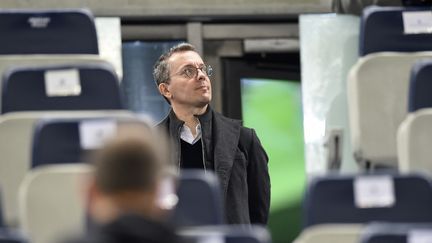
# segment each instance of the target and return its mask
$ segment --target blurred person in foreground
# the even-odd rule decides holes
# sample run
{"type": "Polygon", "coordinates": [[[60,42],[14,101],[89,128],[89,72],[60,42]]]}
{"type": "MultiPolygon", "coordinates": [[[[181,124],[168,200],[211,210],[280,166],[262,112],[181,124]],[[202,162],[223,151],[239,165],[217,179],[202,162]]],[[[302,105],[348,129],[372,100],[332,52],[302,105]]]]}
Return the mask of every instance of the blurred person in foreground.
{"type": "Polygon", "coordinates": [[[87,209],[91,220],[95,225],[86,236],[78,240],[68,242],[96,243],[179,243],[180,241],[173,229],[163,223],[166,212],[161,205],[161,187],[171,173],[165,156],[167,152],[161,135],[155,136],[152,129],[141,124],[123,124],[118,126],[117,136],[106,144],[102,149],[96,152],[90,157],[90,161],[94,166],[94,171],[89,181],[87,189],[87,209]]]}
{"type": "Polygon", "coordinates": [[[221,184],[225,206],[225,217],[227,222],[231,224],[267,224],[270,204],[270,180],[268,170],[268,157],[257,136],[254,129],[243,127],[240,121],[228,118],[214,111],[209,105],[212,97],[210,77],[212,70],[210,66],[206,65],[194,47],[187,43],[181,43],[162,55],[155,64],[153,74],[160,93],[168,102],[171,106],[171,110],[167,117],[159,123],[158,127],[166,131],[172,140],[172,163],[179,168],[186,169],[190,168],[214,171],[218,177],[221,184]]]}

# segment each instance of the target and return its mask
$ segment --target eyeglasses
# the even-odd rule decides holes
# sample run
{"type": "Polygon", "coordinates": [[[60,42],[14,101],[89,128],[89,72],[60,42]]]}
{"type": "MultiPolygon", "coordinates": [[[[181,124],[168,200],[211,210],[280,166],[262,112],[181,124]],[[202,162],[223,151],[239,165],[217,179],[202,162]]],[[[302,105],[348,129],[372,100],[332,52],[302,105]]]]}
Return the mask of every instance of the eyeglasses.
{"type": "Polygon", "coordinates": [[[198,70],[201,70],[205,75],[209,77],[212,76],[213,72],[213,70],[211,66],[209,65],[204,65],[198,68],[194,66],[187,66],[181,71],[177,74],[189,79],[196,77],[198,73],[198,70]]]}

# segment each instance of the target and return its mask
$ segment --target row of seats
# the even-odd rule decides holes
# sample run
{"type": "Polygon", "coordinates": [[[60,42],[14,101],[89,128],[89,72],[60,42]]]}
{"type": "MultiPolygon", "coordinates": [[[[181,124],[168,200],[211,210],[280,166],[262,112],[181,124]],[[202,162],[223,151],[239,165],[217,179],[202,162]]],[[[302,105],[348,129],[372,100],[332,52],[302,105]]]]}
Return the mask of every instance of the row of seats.
{"type": "Polygon", "coordinates": [[[294,243],[321,243],[325,242],[340,243],[397,243],[430,242],[432,235],[432,224],[428,223],[423,224],[407,223],[385,223],[375,222],[364,225],[348,224],[329,224],[312,226],[305,231],[298,237],[294,243]]]}
{"type": "MultiPolygon", "coordinates": [[[[419,160],[408,158],[407,154],[411,154],[412,147],[422,146],[418,136],[411,136],[412,125],[400,126],[406,120],[425,119],[425,114],[417,115],[420,110],[432,107],[431,97],[428,93],[429,82],[428,77],[432,67],[432,47],[430,43],[431,35],[424,28],[422,32],[422,14],[427,13],[428,9],[392,7],[369,7],[363,12],[360,31],[360,54],[362,55],[350,71],[347,80],[348,113],[351,131],[351,138],[354,156],[361,168],[373,167],[378,168],[405,168],[420,169],[417,163],[426,159],[419,160]],[[406,143],[407,139],[411,141],[412,146],[406,143]],[[411,24],[415,20],[419,27],[411,24]],[[416,118],[407,118],[413,116],[419,116],[416,118]]],[[[432,172],[432,166],[423,163],[424,168],[432,172]]],[[[421,154],[426,154],[427,150],[421,154]]]]}
{"type": "MultiPolygon", "coordinates": [[[[82,179],[93,170],[91,166],[82,162],[86,152],[99,148],[105,139],[113,134],[118,127],[118,123],[136,122],[149,124],[135,114],[124,109],[119,90],[119,81],[110,64],[98,56],[97,37],[92,16],[86,11],[57,10],[53,11],[0,11],[0,33],[8,38],[0,39],[0,45],[11,47],[6,50],[0,49],[0,74],[3,78],[1,87],[0,146],[0,192],[4,211],[0,213],[0,221],[4,222],[1,226],[18,226],[27,236],[11,234],[12,230],[0,231],[0,242],[15,242],[54,243],[71,234],[79,234],[91,227],[80,190],[82,179]]],[[[191,239],[195,242],[270,243],[271,239],[266,229],[261,227],[233,227],[224,225],[223,204],[217,178],[214,174],[194,171],[182,171],[177,187],[168,180],[162,202],[168,207],[175,205],[169,221],[180,227],[195,227],[183,229],[179,232],[184,238],[191,239]],[[202,225],[213,225],[196,228],[202,225]]]]}
{"type": "Polygon", "coordinates": [[[304,228],[296,243],[333,242],[350,243],[429,242],[432,238],[432,186],[430,174],[416,174],[417,169],[423,172],[432,172],[431,154],[432,134],[429,121],[432,117],[432,105],[430,101],[428,75],[432,66],[432,36],[427,27],[424,15],[430,14],[430,9],[391,7],[368,7],[362,14],[360,27],[359,50],[360,57],[348,74],[347,84],[348,117],[350,122],[351,142],[354,156],[360,168],[360,173],[356,175],[333,175],[317,176],[309,180],[304,202],[304,228]]]}

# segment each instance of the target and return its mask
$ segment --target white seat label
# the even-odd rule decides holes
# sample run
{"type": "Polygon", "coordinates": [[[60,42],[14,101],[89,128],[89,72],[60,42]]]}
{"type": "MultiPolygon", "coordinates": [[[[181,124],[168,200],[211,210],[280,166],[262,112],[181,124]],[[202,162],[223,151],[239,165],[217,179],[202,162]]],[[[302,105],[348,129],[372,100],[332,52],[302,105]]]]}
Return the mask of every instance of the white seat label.
{"type": "Polygon", "coordinates": [[[354,198],[356,207],[361,208],[392,207],[395,203],[395,198],[394,185],[393,180],[391,176],[361,176],[355,178],[354,183],[354,198]]]}
{"type": "Polygon", "coordinates": [[[112,138],[116,134],[117,130],[117,125],[115,121],[111,120],[91,120],[87,121],[84,121],[79,124],[79,128],[80,142],[81,148],[86,149],[97,149],[103,146],[107,139],[112,138]]]}
{"type": "Polygon", "coordinates": [[[45,75],[45,89],[47,97],[66,96],[77,96],[81,94],[81,86],[79,76],[79,71],[76,69],[70,69],[66,70],[60,70],[46,71],[44,77],[45,75]]]}
{"type": "Polygon", "coordinates": [[[417,229],[409,232],[407,238],[407,243],[432,243],[432,230],[422,229],[417,229]]]}
{"type": "Polygon", "coordinates": [[[225,239],[223,235],[216,233],[212,234],[210,234],[199,238],[198,243],[225,243],[225,239]]]}
{"type": "Polygon", "coordinates": [[[404,32],[406,34],[417,34],[432,33],[432,11],[408,11],[402,13],[404,32]]]}

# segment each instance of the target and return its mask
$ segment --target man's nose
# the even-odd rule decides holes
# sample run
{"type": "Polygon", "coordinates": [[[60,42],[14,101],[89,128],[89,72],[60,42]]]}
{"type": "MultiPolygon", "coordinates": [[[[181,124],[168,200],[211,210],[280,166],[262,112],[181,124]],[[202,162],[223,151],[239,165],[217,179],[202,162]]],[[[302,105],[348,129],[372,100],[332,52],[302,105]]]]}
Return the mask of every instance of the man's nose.
{"type": "Polygon", "coordinates": [[[206,78],[206,74],[203,70],[198,68],[197,71],[197,80],[201,80],[206,78]]]}

